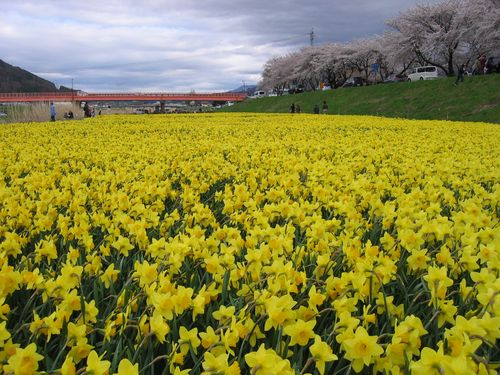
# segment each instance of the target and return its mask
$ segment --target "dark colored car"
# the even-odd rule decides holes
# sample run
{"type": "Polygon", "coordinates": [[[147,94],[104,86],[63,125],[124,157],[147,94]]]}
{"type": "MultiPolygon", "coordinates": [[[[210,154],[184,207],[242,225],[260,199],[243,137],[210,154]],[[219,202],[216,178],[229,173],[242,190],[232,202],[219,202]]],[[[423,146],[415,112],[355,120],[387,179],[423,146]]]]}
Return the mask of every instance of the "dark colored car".
{"type": "Polygon", "coordinates": [[[486,66],[488,74],[489,73],[500,73],[500,55],[496,55],[498,56],[493,56],[488,58],[486,62],[486,66]]]}
{"type": "Polygon", "coordinates": [[[352,77],[348,79],[347,79],[342,86],[343,87],[351,87],[362,86],[365,84],[363,78],[359,77],[352,77]]]}
{"type": "Polygon", "coordinates": [[[303,93],[304,91],[304,87],[300,85],[296,86],[293,86],[289,88],[288,93],[290,94],[294,94],[303,93]]]}

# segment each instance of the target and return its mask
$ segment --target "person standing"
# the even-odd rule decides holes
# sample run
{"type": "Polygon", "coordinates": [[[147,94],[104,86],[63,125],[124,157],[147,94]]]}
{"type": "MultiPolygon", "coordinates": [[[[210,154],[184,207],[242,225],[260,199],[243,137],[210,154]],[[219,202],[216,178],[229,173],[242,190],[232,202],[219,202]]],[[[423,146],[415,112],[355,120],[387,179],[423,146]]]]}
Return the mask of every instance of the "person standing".
{"type": "Polygon", "coordinates": [[[290,113],[295,113],[295,105],[293,102],[290,106],[290,113]]]}
{"type": "Polygon", "coordinates": [[[464,82],[464,75],[466,67],[466,64],[464,63],[459,67],[456,80],[454,84],[457,85],[459,81],[464,82]]]}
{"type": "Polygon", "coordinates": [[[320,113],[320,109],[318,104],[315,104],[314,108],[313,112],[314,110],[314,114],[318,114],[320,113]]]}
{"type": "Polygon", "coordinates": [[[328,105],[326,101],[326,100],[323,101],[322,110],[323,114],[327,114],[329,109],[328,105]]]}
{"type": "Polygon", "coordinates": [[[50,105],[50,112],[51,120],[53,123],[56,119],[56,111],[55,106],[53,102],[51,102],[50,105]]]}
{"type": "Polygon", "coordinates": [[[88,102],[85,102],[85,104],[83,108],[84,112],[84,116],[85,118],[90,117],[91,117],[90,106],[89,108],[88,102]]]}
{"type": "Polygon", "coordinates": [[[484,74],[484,71],[486,67],[486,60],[487,60],[485,55],[481,55],[478,60],[478,74],[484,74]]]}

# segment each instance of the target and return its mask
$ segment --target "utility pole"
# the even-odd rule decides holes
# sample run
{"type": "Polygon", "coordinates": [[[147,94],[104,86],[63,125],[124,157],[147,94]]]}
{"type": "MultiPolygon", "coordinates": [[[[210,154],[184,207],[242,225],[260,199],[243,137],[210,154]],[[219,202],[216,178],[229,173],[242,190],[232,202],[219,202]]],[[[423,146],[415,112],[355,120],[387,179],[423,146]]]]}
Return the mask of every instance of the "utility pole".
{"type": "Polygon", "coordinates": [[[312,47],[314,44],[314,37],[315,37],[314,33],[314,29],[313,27],[310,33],[310,46],[312,47]]]}

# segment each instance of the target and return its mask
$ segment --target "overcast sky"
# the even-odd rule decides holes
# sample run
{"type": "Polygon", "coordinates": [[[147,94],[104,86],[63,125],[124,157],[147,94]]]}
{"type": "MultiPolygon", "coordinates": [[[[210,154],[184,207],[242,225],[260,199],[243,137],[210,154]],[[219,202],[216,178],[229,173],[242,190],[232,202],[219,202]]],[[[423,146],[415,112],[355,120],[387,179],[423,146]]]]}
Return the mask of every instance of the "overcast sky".
{"type": "Polygon", "coordinates": [[[384,29],[384,21],[423,1],[411,0],[318,0],[295,1],[275,0],[44,0],[0,0],[0,59],[30,71],[59,85],[70,86],[73,78],[75,87],[90,92],[134,91],[201,92],[213,92],[233,89],[244,84],[255,84],[259,80],[263,65],[269,58],[309,45],[310,33],[314,27],[315,45],[334,41],[341,42],[382,33],[384,29]]]}

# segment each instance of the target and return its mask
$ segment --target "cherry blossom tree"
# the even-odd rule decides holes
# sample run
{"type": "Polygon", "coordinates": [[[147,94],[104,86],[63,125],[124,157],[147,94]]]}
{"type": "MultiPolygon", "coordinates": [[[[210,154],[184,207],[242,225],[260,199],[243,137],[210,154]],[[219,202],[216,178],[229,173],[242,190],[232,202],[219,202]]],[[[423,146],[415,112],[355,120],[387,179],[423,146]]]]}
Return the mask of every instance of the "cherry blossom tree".
{"type": "Polygon", "coordinates": [[[356,40],[348,43],[330,43],[316,47],[308,47],[284,56],[275,57],[268,61],[264,68],[262,85],[266,88],[272,88],[281,93],[284,88],[300,84],[314,90],[320,82],[326,82],[332,87],[339,87],[352,75],[363,75],[366,80],[380,80],[392,73],[402,75],[415,65],[435,65],[448,75],[454,74],[456,68],[463,63],[471,64],[482,56],[492,56],[500,53],[500,0],[445,0],[439,3],[428,5],[418,5],[401,13],[393,19],[386,21],[389,28],[383,35],[356,40]],[[376,73],[372,68],[375,63],[378,68],[376,73]]]}
{"type": "Polygon", "coordinates": [[[404,12],[387,22],[390,27],[401,34],[401,42],[412,49],[417,59],[422,63],[438,66],[448,75],[453,75],[457,61],[461,63],[483,53],[490,52],[499,45],[500,14],[500,2],[496,0],[446,0],[440,3],[431,5],[419,5],[404,12]]]}
{"type": "Polygon", "coordinates": [[[338,87],[350,77],[351,69],[348,67],[346,51],[346,45],[339,43],[329,43],[329,44],[322,45],[312,62],[312,65],[316,72],[322,82],[325,82],[332,87],[338,87]]]}
{"type": "Polygon", "coordinates": [[[476,59],[482,55],[494,55],[500,53],[500,0],[477,0],[464,2],[458,10],[459,23],[464,31],[462,37],[463,60],[466,62],[476,59]]]}
{"type": "Polygon", "coordinates": [[[385,66],[381,70],[381,71],[385,68],[387,75],[392,74],[401,75],[405,74],[408,70],[415,62],[417,58],[411,45],[406,43],[406,38],[401,33],[389,30],[377,38],[379,46],[379,50],[383,57],[385,66]]]}
{"type": "Polygon", "coordinates": [[[315,90],[318,86],[320,81],[320,77],[318,73],[314,68],[314,61],[320,50],[320,47],[307,47],[300,50],[295,56],[294,66],[292,78],[292,82],[296,85],[300,85],[310,90],[315,90]]]}
{"type": "Polygon", "coordinates": [[[348,57],[348,61],[352,72],[356,72],[363,75],[365,80],[368,81],[371,74],[375,75],[377,73],[371,69],[374,64],[380,66],[382,59],[378,42],[376,38],[365,38],[356,40],[346,46],[348,57]]]}
{"type": "Polygon", "coordinates": [[[293,67],[292,63],[295,59],[295,54],[289,54],[289,55],[274,57],[265,63],[262,78],[262,82],[259,86],[266,90],[275,90],[279,95],[283,93],[283,91],[289,84],[292,79],[293,67]]]}

